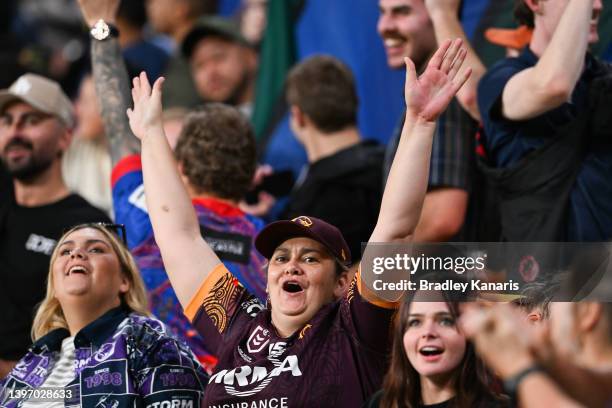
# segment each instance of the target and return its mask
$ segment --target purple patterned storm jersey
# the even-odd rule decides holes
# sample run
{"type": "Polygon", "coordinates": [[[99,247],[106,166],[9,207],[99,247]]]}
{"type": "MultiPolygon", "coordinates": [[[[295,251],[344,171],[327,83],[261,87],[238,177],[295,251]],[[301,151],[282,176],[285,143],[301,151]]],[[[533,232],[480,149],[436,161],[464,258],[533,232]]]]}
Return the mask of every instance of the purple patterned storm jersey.
{"type": "MultiPolygon", "coordinates": [[[[74,379],[64,389],[64,403],[66,407],[151,407],[198,407],[202,399],[208,376],[189,348],[181,341],[169,334],[165,325],[158,320],[131,313],[122,306],[110,311],[77,333],[74,340],[75,346],[74,379]]],[[[66,329],[55,329],[37,341],[1,384],[0,407],[19,407],[23,400],[8,398],[18,390],[36,389],[44,383],[58,358],[62,340],[70,335],[66,329]]]]}
{"type": "Polygon", "coordinates": [[[346,296],[340,300],[325,306],[299,331],[288,338],[279,337],[271,322],[270,312],[255,298],[246,291],[223,265],[219,265],[209,276],[185,312],[211,348],[218,348],[218,362],[215,372],[209,379],[203,408],[300,407],[358,407],[373,393],[380,388],[385,370],[390,337],[390,325],[394,310],[374,305],[363,298],[357,288],[358,277],[354,280],[346,296]]]}
{"type": "MultiPolygon", "coordinates": [[[[200,361],[207,369],[212,370],[216,362],[216,357],[212,351],[186,318],[165,271],[159,248],[154,239],[152,225],[146,208],[140,156],[127,156],[117,164],[112,174],[113,199],[116,221],[125,225],[128,238],[128,245],[140,269],[148,292],[151,311],[158,318],[165,322],[176,335],[185,339],[200,361]]],[[[237,208],[218,200],[208,198],[193,200],[203,236],[225,265],[248,291],[261,299],[265,299],[265,259],[253,249],[253,239],[263,227],[263,223],[260,219],[246,214],[237,208]]]]}

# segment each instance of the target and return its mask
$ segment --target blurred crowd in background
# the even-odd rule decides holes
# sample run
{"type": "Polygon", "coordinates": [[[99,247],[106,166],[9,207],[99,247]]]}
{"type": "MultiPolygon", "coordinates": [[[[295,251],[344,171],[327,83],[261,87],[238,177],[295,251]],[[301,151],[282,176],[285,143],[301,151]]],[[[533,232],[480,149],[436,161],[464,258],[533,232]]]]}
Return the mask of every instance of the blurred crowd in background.
{"type": "MultiPolygon", "coordinates": [[[[462,38],[472,76],[436,122],[427,192],[413,240],[420,242],[477,241],[609,241],[612,236],[612,151],[609,110],[612,99],[612,0],[589,0],[590,10],[571,0],[121,0],[114,24],[119,33],[120,62],[98,48],[76,0],[5,0],[0,3],[0,77],[2,125],[2,157],[6,168],[0,168],[0,309],[8,312],[0,318],[0,375],[6,375],[28,347],[34,307],[43,298],[49,257],[63,228],[36,231],[54,217],[68,227],[75,223],[114,220],[128,227],[126,242],[143,274],[151,310],[189,343],[204,367],[212,373],[216,360],[186,319],[167,278],[145,206],[139,152],[130,145],[125,110],[117,111],[132,86],[126,81],[144,72],[152,82],[164,76],[163,127],[200,221],[202,233],[239,282],[262,301],[266,301],[264,259],[249,245],[266,222],[308,215],[333,223],[341,231],[356,262],[376,223],[385,184],[407,114],[404,103],[405,55],[423,72],[430,57],[444,38],[462,38]],[[62,124],[56,145],[40,143],[28,134],[48,117],[56,116],[62,124]],[[230,104],[251,124],[250,128],[214,103],[230,104]],[[60,208],[42,208],[65,200],[69,191],[83,197],[89,204],[74,196],[60,208]],[[218,115],[219,127],[203,128],[207,115],[218,115]],[[249,252],[233,254],[231,245],[246,241],[249,252]],[[42,161],[20,166],[29,150],[42,161]],[[533,8],[557,3],[535,17],[525,4],[533,8]]],[[[474,341],[482,358],[505,380],[565,368],[566,357],[544,361],[546,344],[533,340],[535,352],[516,346],[514,355],[529,356],[528,361],[505,373],[506,362],[490,344],[510,344],[510,326],[525,323],[504,305],[487,315],[468,309],[464,333],[474,341]]],[[[609,355],[612,320],[609,305],[574,307],[567,314],[582,312],[596,332],[571,321],[593,342],[580,351],[586,366],[567,368],[573,375],[589,377],[599,355],[609,355]]],[[[539,378],[524,398],[535,395],[539,386],[549,390],[553,402],[559,386],[566,391],[572,377],[539,378]]],[[[523,296],[543,309],[536,320],[548,320],[550,297],[541,300],[541,291],[523,296]]],[[[388,392],[375,397],[372,406],[393,406],[388,392]]],[[[445,299],[444,313],[459,317],[458,303],[445,299]]],[[[590,406],[589,396],[571,388],[569,397],[590,406]]],[[[607,377],[593,386],[597,394],[609,384],[607,377]]],[[[411,300],[399,316],[406,320],[411,300]]],[[[491,396],[500,407],[508,401],[491,396]]],[[[389,373],[386,385],[397,380],[389,373]]],[[[476,359],[472,348],[465,354],[476,359]]]]}

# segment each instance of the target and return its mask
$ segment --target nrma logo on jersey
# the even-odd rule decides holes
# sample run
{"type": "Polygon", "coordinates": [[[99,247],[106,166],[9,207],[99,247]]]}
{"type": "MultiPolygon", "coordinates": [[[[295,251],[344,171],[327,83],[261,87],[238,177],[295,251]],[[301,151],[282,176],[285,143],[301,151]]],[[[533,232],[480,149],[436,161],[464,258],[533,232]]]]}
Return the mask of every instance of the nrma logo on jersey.
{"type": "Polygon", "coordinates": [[[283,360],[273,357],[268,357],[273,364],[269,371],[267,367],[245,365],[231,370],[222,370],[213,375],[209,380],[209,384],[215,383],[219,384],[223,383],[226,391],[230,395],[243,397],[252,396],[267,387],[274,378],[286,373],[295,377],[302,376],[302,373],[299,367],[297,355],[288,355],[283,360]]]}

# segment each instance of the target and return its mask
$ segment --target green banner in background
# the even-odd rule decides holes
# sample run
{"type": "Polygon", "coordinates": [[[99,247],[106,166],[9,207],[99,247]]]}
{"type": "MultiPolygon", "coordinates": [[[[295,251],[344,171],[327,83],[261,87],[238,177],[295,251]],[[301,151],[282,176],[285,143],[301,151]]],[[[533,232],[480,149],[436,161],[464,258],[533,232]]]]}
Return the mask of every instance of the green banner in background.
{"type": "Polygon", "coordinates": [[[296,47],[294,31],[295,24],[304,1],[300,0],[270,0],[268,4],[267,23],[266,30],[264,34],[260,56],[259,72],[256,84],[256,94],[254,110],[252,120],[258,141],[269,132],[268,128],[284,97],[283,92],[286,75],[296,60],[296,47]]]}

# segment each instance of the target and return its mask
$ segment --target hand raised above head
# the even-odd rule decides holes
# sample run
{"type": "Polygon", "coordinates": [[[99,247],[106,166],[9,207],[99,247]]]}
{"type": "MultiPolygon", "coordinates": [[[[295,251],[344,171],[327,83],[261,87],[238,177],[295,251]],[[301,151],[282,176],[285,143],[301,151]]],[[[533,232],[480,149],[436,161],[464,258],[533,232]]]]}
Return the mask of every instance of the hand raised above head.
{"type": "Polygon", "coordinates": [[[100,19],[102,19],[108,23],[114,23],[119,6],[121,0],[78,0],[81,11],[88,26],[91,27],[100,19]]]}
{"type": "Polygon", "coordinates": [[[447,40],[442,43],[429,62],[424,72],[417,78],[415,65],[409,58],[405,58],[406,68],[405,98],[408,115],[428,121],[435,121],[446,108],[457,92],[467,80],[471,73],[471,68],[466,69],[459,77],[458,73],[466,57],[466,49],[461,47],[462,39],[457,39],[453,41],[447,40]]]}
{"type": "Polygon", "coordinates": [[[133,79],[132,97],[134,106],[133,110],[128,108],[127,113],[132,131],[136,137],[142,140],[148,130],[155,127],[162,128],[162,106],[161,101],[163,77],[158,78],[155,82],[152,88],[145,72],[143,72],[138,76],[133,79]]]}

